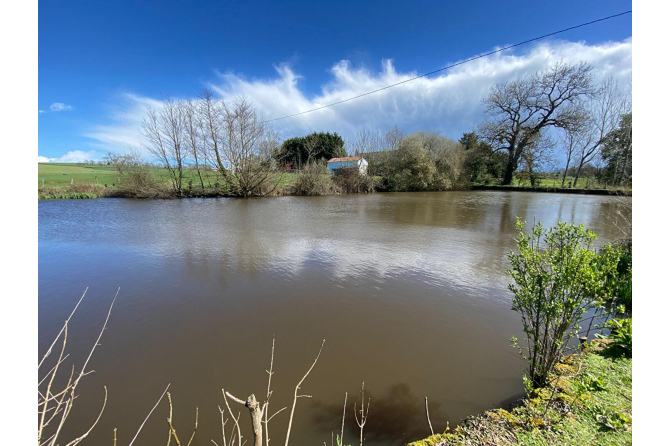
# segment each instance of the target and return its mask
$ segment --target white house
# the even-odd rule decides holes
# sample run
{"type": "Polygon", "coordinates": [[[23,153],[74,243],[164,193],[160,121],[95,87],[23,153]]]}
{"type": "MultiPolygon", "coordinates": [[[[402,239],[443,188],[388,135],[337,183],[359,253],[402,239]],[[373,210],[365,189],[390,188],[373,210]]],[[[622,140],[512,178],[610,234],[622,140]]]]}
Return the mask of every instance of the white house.
{"type": "Polygon", "coordinates": [[[333,158],[328,161],[327,166],[328,164],[329,173],[333,173],[337,170],[341,168],[358,168],[360,175],[366,175],[367,173],[368,161],[360,156],[355,156],[353,157],[333,158]]]}

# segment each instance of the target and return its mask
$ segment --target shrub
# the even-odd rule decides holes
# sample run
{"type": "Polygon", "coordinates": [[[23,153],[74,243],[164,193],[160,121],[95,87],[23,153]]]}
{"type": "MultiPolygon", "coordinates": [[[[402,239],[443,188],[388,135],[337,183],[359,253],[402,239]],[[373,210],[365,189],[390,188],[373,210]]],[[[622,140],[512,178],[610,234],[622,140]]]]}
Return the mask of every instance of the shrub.
{"type": "Polygon", "coordinates": [[[340,168],[333,173],[332,181],[336,190],[340,193],[370,193],[375,191],[375,180],[369,176],[360,174],[357,168],[340,168]]]}
{"type": "Polygon", "coordinates": [[[611,294],[611,303],[615,305],[623,305],[628,313],[632,312],[632,243],[623,243],[625,244],[614,247],[620,251],[620,255],[615,269],[607,276],[607,285],[611,294]]]}
{"type": "Polygon", "coordinates": [[[610,332],[609,338],[611,342],[606,349],[607,354],[614,357],[621,357],[632,358],[632,318],[627,318],[623,319],[611,319],[603,326],[611,331],[610,332]]]}
{"type": "Polygon", "coordinates": [[[306,167],[304,174],[298,174],[298,178],[294,185],[294,195],[311,196],[326,195],[332,193],[332,185],[326,164],[322,162],[317,163],[313,162],[306,167]]]}
{"type": "Polygon", "coordinates": [[[110,196],[134,198],[171,198],[175,196],[175,191],[166,183],[159,181],[154,177],[146,166],[138,165],[127,169],[121,177],[121,182],[117,190],[108,192],[110,196]]]}
{"type": "Polygon", "coordinates": [[[369,172],[374,175],[382,176],[382,189],[390,191],[409,191],[442,190],[453,188],[459,180],[463,168],[464,152],[461,144],[435,133],[417,132],[401,140],[397,150],[379,153],[372,157],[369,172]]]}
{"type": "Polygon", "coordinates": [[[518,218],[516,222],[518,254],[512,253],[508,255],[512,268],[506,272],[515,280],[509,287],[513,294],[512,309],[520,313],[527,345],[525,349],[519,347],[516,338],[512,340],[529,364],[529,375],[534,388],[545,386],[549,374],[567,349],[568,341],[580,331],[578,323],[593,300],[600,298],[606,291],[606,277],[616,266],[618,259],[614,255],[600,256],[590,247],[597,236],[583,227],[559,222],[558,225],[547,230],[539,223],[533,226],[528,234],[524,232],[525,223],[518,218]]]}

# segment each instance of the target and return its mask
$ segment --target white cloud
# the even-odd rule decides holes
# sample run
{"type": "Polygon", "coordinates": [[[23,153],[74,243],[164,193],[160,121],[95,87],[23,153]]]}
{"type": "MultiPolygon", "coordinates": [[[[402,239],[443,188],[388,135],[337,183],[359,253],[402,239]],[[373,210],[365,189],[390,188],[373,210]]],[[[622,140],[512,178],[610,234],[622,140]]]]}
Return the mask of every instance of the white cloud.
{"type": "Polygon", "coordinates": [[[45,113],[45,110],[40,110],[42,109],[38,110],[38,114],[42,114],[45,113]]]}
{"type": "Polygon", "coordinates": [[[145,117],[147,113],[147,107],[158,107],[161,101],[128,93],[120,95],[119,103],[114,106],[110,116],[112,123],[105,125],[96,125],[83,135],[95,141],[92,145],[98,149],[103,151],[120,153],[132,149],[139,150],[144,139],[140,131],[142,121],[145,117]]]}
{"type": "MultiPolygon", "coordinates": [[[[474,130],[484,118],[482,100],[494,84],[534,73],[561,61],[572,64],[584,61],[593,66],[594,81],[599,82],[609,77],[617,78],[625,86],[632,75],[632,38],[624,41],[590,45],[579,42],[554,41],[537,45],[523,54],[509,50],[469,62],[426,78],[422,78],[351,101],[295,117],[278,120],[271,123],[283,138],[304,135],[312,131],[324,131],[337,132],[346,139],[352,137],[360,129],[387,131],[397,125],[408,133],[420,130],[436,130],[456,140],[465,132],[474,130]]],[[[287,65],[277,66],[277,77],[269,79],[251,80],[234,73],[217,73],[218,79],[208,86],[225,100],[244,95],[261,112],[265,119],[275,119],[337,102],[393,84],[407,80],[420,74],[415,72],[399,73],[391,60],[383,60],[379,72],[352,66],[349,61],[339,61],[330,68],[331,80],[320,87],[320,94],[307,95],[301,85],[304,79],[287,65]]],[[[126,94],[112,118],[113,123],[96,127],[86,134],[107,150],[122,151],[130,147],[138,147],[142,140],[139,130],[147,105],[157,105],[158,101],[137,95],[126,94]]]]}
{"type": "Polygon", "coordinates": [[[51,104],[50,109],[55,112],[64,111],[68,111],[72,110],[73,107],[71,105],[67,105],[63,103],[56,102],[56,103],[51,104]]]}
{"type": "Polygon", "coordinates": [[[99,154],[95,150],[87,151],[76,150],[72,151],[69,151],[64,155],[58,158],[50,158],[42,156],[38,156],[38,163],[46,163],[50,162],[57,163],[74,163],[83,162],[89,160],[96,160],[99,158],[99,154]]]}

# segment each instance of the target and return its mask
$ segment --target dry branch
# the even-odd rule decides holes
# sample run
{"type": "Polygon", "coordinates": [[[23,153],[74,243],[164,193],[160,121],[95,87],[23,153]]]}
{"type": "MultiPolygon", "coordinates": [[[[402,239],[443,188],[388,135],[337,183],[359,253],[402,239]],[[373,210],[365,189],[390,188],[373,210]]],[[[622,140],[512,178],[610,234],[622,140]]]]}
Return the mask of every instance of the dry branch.
{"type": "MultiPolygon", "coordinates": [[[[242,445],[241,441],[242,437],[239,425],[239,414],[237,419],[235,418],[233,413],[228,402],[228,400],[226,394],[227,394],[223,388],[222,392],[226,406],[235,424],[235,427],[237,431],[238,442],[238,446],[242,446],[242,445]]],[[[234,442],[232,435],[231,436],[231,446],[234,442]]]]}
{"type": "Polygon", "coordinates": [[[364,438],[363,435],[364,427],[366,423],[368,418],[369,411],[370,397],[368,400],[367,410],[365,406],[364,395],[364,382],[363,380],[361,391],[354,405],[354,411],[356,422],[360,429],[360,446],[362,446],[364,438]],[[360,408],[361,420],[358,419],[358,413],[356,409],[357,403],[359,396],[361,399],[361,410],[360,408]]]}
{"type": "MultiPolygon", "coordinates": [[[[135,440],[138,436],[143,427],[149,418],[156,408],[167,392],[168,389],[170,385],[169,383],[163,393],[149,413],[143,422],[140,426],[137,432],[131,441],[128,446],[132,446],[135,440]]],[[[115,436],[116,434],[116,428],[115,430],[115,436]]]]}
{"type": "Polygon", "coordinates": [[[322,350],[325,343],[325,339],[324,339],[321,346],[319,351],[312,365],[307,372],[295,387],[293,403],[289,420],[285,442],[285,446],[288,446],[292,424],[295,408],[297,401],[298,395],[298,391],[300,387],[304,381],[310,373],[316,364],[320,356],[322,350]]]}
{"type": "MultiPolygon", "coordinates": [[[[112,309],[120,290],[118,289],[111,304],[102,328],[83,365],[75,379],[75,370],[74,366],[65,386],[60,391],[52,391],[60,366],[68,356],[64,354],[67,342],[68,330],[69,323],[85,296],[88,288],[86,288],[73,310],[65,321],[60,331],[38,364],[38,375],[40,369],[52,352],[58,341],[62,338],[62,343],[59,356],[55,364],[44,377],[38,379],[38,446],[52,446],[57,444],[58,438],[67,419],[71,412],[74,402],[77,397],[76,392],[77,387],[82,378],[94,371],[86,371],[86,368],[94,353],[106,328],[112,309]],[[58,419],[58,424],[54,432],[45,439],[47,435],[46,430],[52,421],[58,419]],[[46,382],[46,388],[42,392],[39,387],[46,382]]],[[[84,434],[69,442],[66,446],[73,446],[85,439],[97,424],[106,406],[107,396],[107,390],[105,386],[105,397],[101,411],[93,424],[84,434]]]]}
{"type": "Polygon", "coordinates": [[[434,435],[434,432],[430,418],[428,406],[428,400],[426,395],[425,399],[425,403],[426,413],[427,418],[431,433],[431,436],[434,435]]]}
{"type": "Polygon", "coordinates": [[[266,446],[269,446],[269,428],[268,424],[269,420],[268,418],[269,406],[269,401],[272,394],[271,387],[271,381],[273,373],[274,348],[275,346],[275,339],[273,336],[272,347],[271,358],[269,371],[267,371],[268,375],[268,385],[267,389],[266,400],[264,404],[263,410],[265,417],[264,423],[265,425],[265,432],[266,446]]]}
{"type": "Polygon", "coordinates": [[[262,426],[263,408],[262,410],[254,394],[252,394],[244,401],[234,396],[228,392],[224,392],[226,396],[239,404],[243,405],[249,409],[252,424],[254,439],[254,446],[262,446],[262,426]]]}
{"type": "Polygon", "coordinates": [[[343,413],[341,430],[340,439],[340,443],[343,444],[344,444],[343,436],[344,430],[345,419],[346,409],[346,403],[348,394],[349,393],[345,392],[345,396],[343,408],[343,413]]]}

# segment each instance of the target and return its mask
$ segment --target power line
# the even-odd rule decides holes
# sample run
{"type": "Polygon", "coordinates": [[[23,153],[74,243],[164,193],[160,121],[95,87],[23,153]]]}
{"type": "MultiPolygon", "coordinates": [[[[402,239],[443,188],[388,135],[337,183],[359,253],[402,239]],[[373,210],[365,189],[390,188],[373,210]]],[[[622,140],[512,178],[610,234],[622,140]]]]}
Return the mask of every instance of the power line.
{"type": "Polygon", "coordinates": [[[263,122],[271,122],[289,118],[309,113],[350,101],[407,83],[466,63],[482,58],[516,47],[569,31],[621,16],[632,13],[632,9],[624,12],[595,20],[567,28],[537,37],[514,44],[480,55],[464,60],[442,68],[405,80],[373,90],[368,92],[329,104],[301,112],[277,118],[267,120],[263,122]]]}

